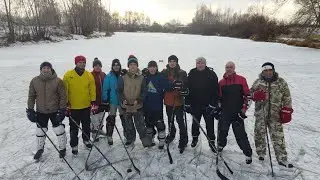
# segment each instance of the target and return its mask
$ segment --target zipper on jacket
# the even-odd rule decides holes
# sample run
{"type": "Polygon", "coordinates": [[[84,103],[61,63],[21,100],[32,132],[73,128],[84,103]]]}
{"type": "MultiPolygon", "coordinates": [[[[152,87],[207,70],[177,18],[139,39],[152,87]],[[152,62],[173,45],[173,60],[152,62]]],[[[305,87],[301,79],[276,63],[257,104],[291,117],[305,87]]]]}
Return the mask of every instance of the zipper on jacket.
{"type": "Polygon", "coordinates": [[[46,82],[48,81],[44,81],[45,85],[44,83],[44,111],[47,111],[46,104],[46,82]]]}
{"type": "Polygon", "coordinates": [[[269,104],[268,111],[268,119],[270,122],[271,114],[271,83],[270,82],[266,84],[268,84],[268,97],[269,95],[268,100],[268,106],[269,104]]]}

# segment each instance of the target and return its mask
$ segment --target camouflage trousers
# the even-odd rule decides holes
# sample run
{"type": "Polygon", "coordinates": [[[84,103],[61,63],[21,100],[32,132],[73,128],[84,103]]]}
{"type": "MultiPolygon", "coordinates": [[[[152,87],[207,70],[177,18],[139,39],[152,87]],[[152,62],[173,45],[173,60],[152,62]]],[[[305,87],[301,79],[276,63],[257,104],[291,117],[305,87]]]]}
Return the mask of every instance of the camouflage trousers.
{"type": "Polygon", "coordinates": [[[263,119],[265,118],[260,118],[256,117],[254,133],[254,136],[256,151],[258,155],[264,157],[266,154],[266,122],[268,125],[268,129],[271,139],[272,144],[274,149],[277,161],[287,161],[287,154],[285,145],[284,134],[282,125],[279,120],[280,119],[271,118],[270,121],[263,119]]]}
{"type": "Polygon", "coordinates": [[[133,143],[136,139],[136,131],[138,131],[139,136],[142,142],[143,146],[150,146],[152,142],[152,140],[151,136],[147,134],[146,130],[147,130],[144,119],[142,110],[141,109],[136,112],[129,112],[125,113],[125,121],[126,137],[128,142],[133,143]]]}

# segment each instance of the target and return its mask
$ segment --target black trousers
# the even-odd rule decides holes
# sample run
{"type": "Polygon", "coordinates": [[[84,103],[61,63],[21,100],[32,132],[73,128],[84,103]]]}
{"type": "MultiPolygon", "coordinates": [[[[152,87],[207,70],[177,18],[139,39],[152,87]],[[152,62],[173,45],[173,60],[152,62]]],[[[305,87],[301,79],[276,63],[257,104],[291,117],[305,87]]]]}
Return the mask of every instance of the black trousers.
{"type": "MultiPolygon", "coordinates": [[[[206,125],[206,132],[210,140],[215,140],[214,127],[214,120],[213,116],[208,113],[207,113],[205,108],[200,108],[192,110],[192,114],[196,120],[200,123],[202,117],[204,118],[206,125]]],[[[197,138],[200,134],[199,127],[197,123],[193,121],[192,124],[192,136],[197,138]]]]}
{"type": "Polygon", "coordinates": [[[246,156],[252,156],[252,150],[250,144],[248,140],[247,134],[245,130],[244,121],[239,117],[237,113],[230,113],[228,114],[224,112],[222,114],[222,118],[219,122],[218,132],[219,134],[218,145],[222,147],[225,147],[227,143],[227,138],[230,125],[232,125],[232,128],[238,145],[243,152],[246,156]]]}
{"type": "Polygon", "coordinates": [[[36,127],[43,128],[48,128],[48,124],[49,118],[51,122],[53,127],[57,127],[61,124],[58,120],[57,122],[56,116],[56,112],[47,114],[45,114],[37,112],[38,119],[38,123],[40,126],[40,127],[37,125],[38,126],[36,127]]]}
{"type": "Polygon", "coordinates": [[[168,125],[170,126],[171,123],[171,129],[169,129],[170,134],[168,135],[175,138],[176,130],[174,122],[174,117],[176,117],[176,120],[178,124],[179,128],[180,138],[180,142],[183,143],[187,144],[188,142],[188,137],[186,127],[186,125],[184,121],[183,115],[183,111],[182,106],[175,107],[174,111],[172,106],[166,106],[166,111],[168,118],[168,125]],[[170,121],[173,120],[172,122],[170,121]]]}
{"type": "Polygon", "coordinates": [[[76,122],[80,127],[80,122],[83,130],[82,135],[83,142],[84,141],[89,141],[90,135],[90,125],[91,121],[90,116],[90,107],[83,109],[72,109],[71,112],[71,116],[75,122],[72,121],[73,120],[69,119],[70,131],[70,146],[73,147],[77,146],[78,144],[78,135],[79,129],[75,123],[76,122]]]}

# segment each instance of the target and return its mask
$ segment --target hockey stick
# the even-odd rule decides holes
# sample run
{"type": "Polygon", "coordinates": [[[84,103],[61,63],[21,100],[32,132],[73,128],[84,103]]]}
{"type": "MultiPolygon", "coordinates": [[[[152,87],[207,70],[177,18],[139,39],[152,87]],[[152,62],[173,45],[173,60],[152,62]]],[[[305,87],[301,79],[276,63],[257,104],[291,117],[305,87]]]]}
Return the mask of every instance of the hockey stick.
{"type": "Polygon", "coordinates": [[[132,165],[134,168],[138,173],[140,176],[140,171],[135,165],[127,149],[127,147],[126,147],[124,142],[122,136],[121,136],[116,124],[115,123],[115,128],[118,134],[123,145],[128,156],[130,160],[132,165]]]}
{"type": "MultiPolygon", "coordinates": [[[[104,109],[102,119],[100,120],[98,129],[94,136],[94,138],[93,142],[95,142],[98,137],[98,135],[99,131],[104,119],[106,112],[104,109]]],[[[85,169],[88,170],[90,165],[88,165],[88,160],[91,154],[93,148],[91,148],[87,156],[85,163],[85,169]]]]}
{"type": "Polygon", "coordinates": [[[102,152],[90,139],[90,138],[76,122],[72,117],[73,116],[69,116],[69,118],[82,132],[82,134],[86,136],[86,139],[87,137],[89,141],[98,151],[110,165],[117,173],[118,175],[119,173],[119,177],[120,175],[122,179],[123,178],[122,174],[118,171],[106,157],[102,152]]]}
{"type": "MultiPolygon", "coordinates": [[[[60,155],[60,151],[59,150],[48,135],[47,134],[42,128],[39,124],[40,123],[36,122],[37,125],[49,140],[53,146],[57,151],[60,155]]],[[[64,161],[65,161],[68,166],[76,176],[79,180],[81,180],[79,176],[78,175],[71,166],[65,158],[66,157],[62,157],[64,161]]]]}
{"type": "MultiPolygon", "coordinates": [[[[169,137],[171,134],[171,128],[174,122],[173,123],[174,119],[174,113],[176,106],[175,108],[175,104],[174,102],[173,107],[170,120],[169,125],[169,137]]],[[[173,164],[173,160],[171,155],[169,147],[170,143],[168,141],[166,142],[167,146],[167,153],[169,158],[170,164],[173,164]]]]}
{"type": "MultiPolygon", "coordinates": [[[[194,118],[192,118],[195,123],[196,121],[196,123],[200,128],[203,133],[206,137],[211,146],[215,149],[216,152],[218,152],[217,148],[211,143],[210,139],[207,134],[202,127],[199,122],[198,119],[197,120],[195,116],[192,117],[194,118]]],[[[219,155],[219,156],[223,161],[225,165],[231,174],[233,174],[233,172],[229,166],[221,155],[221,154],[217,154],[217,158],[218,156],[219,155]]]]}
{"type": "MultiPolygon", "coordinates": [[[[217,149],[216,164],[216,173],[220,179],[225,180],[229,180],[228,178],[221,173],[218,167],[219,162],[219,158],[220,154],[219,150],[217,149]]],[[[219,139],[220,127],[220,123],[219,123],[221,119],[218,119],[218,125],[217,140],[217,147],[219,146],[219,139]]]]}

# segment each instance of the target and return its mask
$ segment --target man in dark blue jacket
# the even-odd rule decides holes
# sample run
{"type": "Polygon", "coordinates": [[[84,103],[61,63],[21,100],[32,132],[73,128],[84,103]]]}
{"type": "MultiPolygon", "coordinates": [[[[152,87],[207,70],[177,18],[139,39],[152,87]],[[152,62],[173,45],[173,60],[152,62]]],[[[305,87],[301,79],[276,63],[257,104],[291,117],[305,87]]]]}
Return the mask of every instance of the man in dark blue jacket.
{"type": "Polygon", "coordinates": [[[165,142],[166,133],[165,132],[165,126],[163,118],[163,103],[164,93],[165,89],[169,88],[169,82],[162,74],[158,72],[158,67],[156,61],[150,61],[148,64],[148,68],[143,70],[143,75],[145,76],[147,88],[147,92],[144,101],[144,111],[145,121],[147,128],[147,133],[152,135],[154,144],[154,137],[156,133],[155,127],[157,128],[158,134],[159,145],[159,149],[163,149],[165,142]]]}

